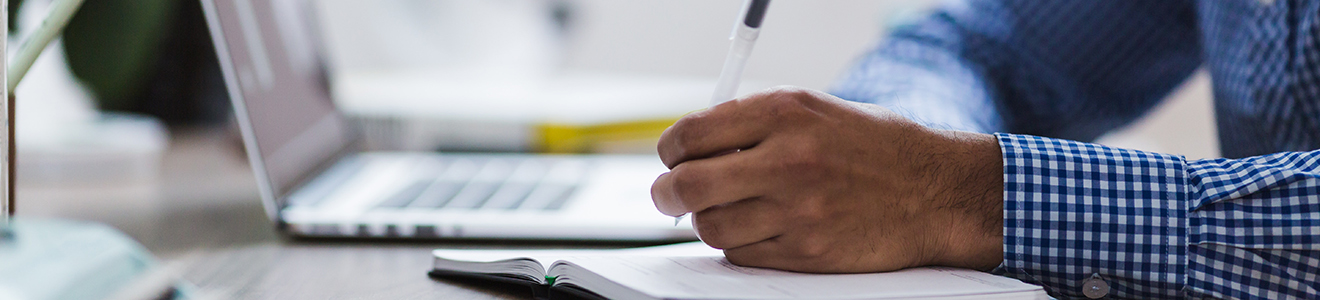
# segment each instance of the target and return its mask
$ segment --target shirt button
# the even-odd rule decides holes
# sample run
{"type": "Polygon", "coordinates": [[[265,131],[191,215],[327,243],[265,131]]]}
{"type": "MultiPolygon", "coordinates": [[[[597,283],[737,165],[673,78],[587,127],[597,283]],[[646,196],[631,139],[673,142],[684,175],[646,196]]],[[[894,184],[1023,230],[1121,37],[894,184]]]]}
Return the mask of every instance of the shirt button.
{"type": "Polygon", "coordinates": [[[1102,279],[1098,273],[1094,273],[1091,277],[1082,282],[1082,292],[1085,297],[1092,299],[1098,299],[1106,296],[1110,288],[1108,284],[1102,279]]]}

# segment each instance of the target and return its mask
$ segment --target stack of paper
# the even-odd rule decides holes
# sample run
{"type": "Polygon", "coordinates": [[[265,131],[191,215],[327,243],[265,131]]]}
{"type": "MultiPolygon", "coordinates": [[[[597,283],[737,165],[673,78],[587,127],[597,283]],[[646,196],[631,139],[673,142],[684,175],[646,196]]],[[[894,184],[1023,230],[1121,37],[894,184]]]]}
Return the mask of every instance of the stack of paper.
{"type": "Polygon", "coordinates": [[[557,294],[618,299],[967,299],[1049,299],[1042,288],[1013,279],[971,270],[947,268],[917,268],[885,273],[847,274],[810,274],[737,266],[726,260],[722,252],[698,242],[666,246],[620,250],[436,250],[433,275],[481,278],[524,284],[531,287],[536,294],[552,298],[557,294]]]}

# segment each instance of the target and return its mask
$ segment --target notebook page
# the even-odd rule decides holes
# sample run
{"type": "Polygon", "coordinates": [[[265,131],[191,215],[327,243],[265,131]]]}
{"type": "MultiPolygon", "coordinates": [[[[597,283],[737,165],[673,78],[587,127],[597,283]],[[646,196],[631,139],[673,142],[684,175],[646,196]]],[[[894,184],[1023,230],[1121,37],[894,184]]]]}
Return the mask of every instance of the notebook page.
{"type": "Polygon", "coordinates": [[[808,274],[735,266],[720,256],[661,257],[657,256],[597,256],[593,257],[573,257],[568,259],[572,264],[620,284],[657,298],[678,299],[873,299],[1004,294],[1018,292],[1046,297],[1040,287],[1023,283],[1017,280],[969,270],[941,268],[920,268],[884,273],[854,274],[808,274]]]}
{"type": "Polygon", "coordinates": [[[472,262],[493,262],[524,258],[535,260],[545,266],[547,266],[563,257],[587,255],[593,255],[592,252],[609,251],[607,250],[485,250],[463,249],[436,249],[432,251],[434,257],[448,260],[472,262]]]}
{"type": "Polygon", "coordinates": [[[721,251],[710,247],[700,242],[691,242],[669,245],[637,248],[615,249],[556,249],[534,250],[502,250],[466,249],[435,249],[432,253],[434,257],[457,261],[478,262],[492,262],[523,258],[528,258],[536,261],[547,267],[553,262],[573,257],[624,256],[723,256],[721,251]]]}
{"type": "MultiPolygon", "coordinates": [[[[723,252],[699,242],[668,244],[660,246],[633,248],[619,248],[619,250],[598,250],[598,248],[581,248],[581,250],[471,250],[471,248],[463,248],[459,250],[455,248],[438,248],[431,253],[438,258],[460,262],[489,263],[522,258],[535,260],[543,266],[548,267],[559,260],[574,258],[589,258],[593,256],[723,256],[723,252]]],[[[438,263],[433,267],[442,267],[438,263]]]]}

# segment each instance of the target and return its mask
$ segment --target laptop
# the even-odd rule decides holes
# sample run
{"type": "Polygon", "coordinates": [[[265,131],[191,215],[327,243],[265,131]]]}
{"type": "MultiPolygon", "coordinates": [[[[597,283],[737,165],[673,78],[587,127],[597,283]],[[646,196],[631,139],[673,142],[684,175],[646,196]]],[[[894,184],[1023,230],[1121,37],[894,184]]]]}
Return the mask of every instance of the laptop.
{"type": "Polygon", "coordinates": [[[673,218],[658,213],[650,199],[650,184],[666,169],[655,155],[568,155],[413,152],[362,152],[360,133],[332,102],[312,27],[302,0],[201,0],[226,84],[266,212],[282,232],[301,237],[422,238],[636,241],[675,241],[696,239],[689,221],[676,225],[673,218]]]}

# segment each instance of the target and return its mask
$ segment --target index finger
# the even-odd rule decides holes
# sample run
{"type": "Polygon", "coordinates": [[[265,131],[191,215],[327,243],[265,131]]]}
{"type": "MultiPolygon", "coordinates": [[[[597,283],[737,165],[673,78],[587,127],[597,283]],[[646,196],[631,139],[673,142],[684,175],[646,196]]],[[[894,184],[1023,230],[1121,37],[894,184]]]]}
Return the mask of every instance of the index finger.
{"type": "Polygon", "coordinates": [[[758,112],[752,108],[747,99],[739,99],[721,104],[704,111],[693,113],[683,117],[662,133],[657,146],[659,156],[666,166],[671,169],[685,161],[709,157],[755,146],[770,134],[772,128],[766,123],[766,118],[755,116],[758,112]]]}

